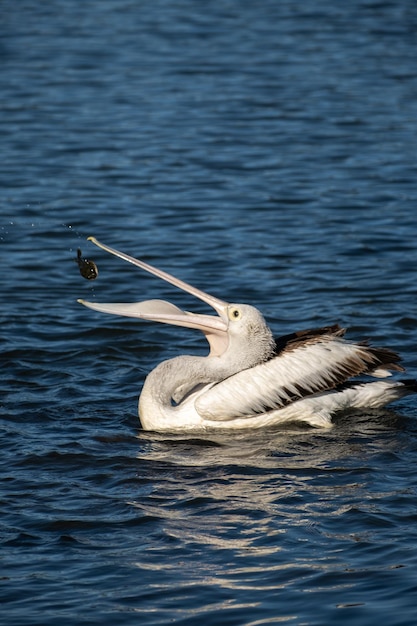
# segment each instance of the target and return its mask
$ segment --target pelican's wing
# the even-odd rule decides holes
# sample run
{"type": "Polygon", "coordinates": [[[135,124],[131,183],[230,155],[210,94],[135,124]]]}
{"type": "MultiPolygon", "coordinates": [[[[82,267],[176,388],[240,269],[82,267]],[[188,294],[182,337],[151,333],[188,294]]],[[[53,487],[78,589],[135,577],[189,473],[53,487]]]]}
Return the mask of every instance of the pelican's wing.
{"type": "Polygon", "coordinates": [[[214,385],[196,400],[195,405],[198,412],[203,418],[213,420],[225,420],[244,417],[251,417],[257,414],[282,408],[295,401],[313,394],[332,389],[354,376],[366,373],[379,377],[390,376],[389,369],[404,370],[398,363],[399,357],[395,352],[384,348],[373,348],[366,345],[350,343],[341,338],[344,330],[334,327],[313,331],[305,331],[286,336],[277,341],[278,355],[252,368],[237,373],[214,385]]]}

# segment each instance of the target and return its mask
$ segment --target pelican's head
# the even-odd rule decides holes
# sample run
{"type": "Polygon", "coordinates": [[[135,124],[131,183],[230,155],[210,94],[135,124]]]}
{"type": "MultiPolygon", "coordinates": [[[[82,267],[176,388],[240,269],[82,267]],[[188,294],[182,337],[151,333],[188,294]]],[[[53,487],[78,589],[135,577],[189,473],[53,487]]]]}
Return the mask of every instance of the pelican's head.
{"type": "Polygon", "coordinates": [[[183,311],[171,303],[161,300],[151,300],[134,303],[96,303],[83,300],[77,300],[82,304],[97,311],[164,323],[197,329],[203,332],[210,346],[210,356],[220,357],[229,353],[236,354],[239,350],[246,355],[244,367],[248,367],[269,357],[272,351],[273,341],[272,334],[262,315],[255,307],[244,304],[230,304],[198,289],[169,274],[150,265],[101,243],[92,236],[88,239],[102,249],[143,269],[187,292],[209,305],[217,312],[216,316],[191,313],[187,311],[183,311]]]}

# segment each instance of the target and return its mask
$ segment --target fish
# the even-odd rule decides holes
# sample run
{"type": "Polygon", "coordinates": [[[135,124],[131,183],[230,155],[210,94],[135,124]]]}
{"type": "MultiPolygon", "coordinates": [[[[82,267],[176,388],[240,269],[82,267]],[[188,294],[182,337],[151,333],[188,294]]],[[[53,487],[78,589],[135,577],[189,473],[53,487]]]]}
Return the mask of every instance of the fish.
{"type": "Polygon", "coordinates": [[[79,247],[77,253],[77,258],[74,259],[78,265],[80,273],[82,277],[88,280],[95,280],[98,275],[98,270],[97,266],[94,261],[87,259],[82,257],[82,252],[79,247]]]}

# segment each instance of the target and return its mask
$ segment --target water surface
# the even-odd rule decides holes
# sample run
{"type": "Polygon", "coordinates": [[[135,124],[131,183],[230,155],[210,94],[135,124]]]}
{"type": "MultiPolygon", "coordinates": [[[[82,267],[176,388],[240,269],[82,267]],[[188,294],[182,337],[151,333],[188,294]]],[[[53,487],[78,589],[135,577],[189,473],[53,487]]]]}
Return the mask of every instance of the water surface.
{"type": "Polygon", "coordinates": [[[399,350],[411,377],[416,376],[417,230],[415,212],[417,197],[417,8],[414,2],[356,0],[343,6],[329,1],[193,2],[189,0],[46,2],[4,0],[1,57],[0,251],[2,255],[1,414],[1,615],[7,626],[62,624],[211,624],[256,626],[277,623],[316,625],[337,623],[415,625],[417,519],[417,399],[411,396],[386,410],[338,417],[331,432],[297,429],[193,438],[142,432],[137,415],[137,399],[146,373],[162,360],[182,353],[205,354],[206,345],[198,333],[98,314],[77,305],[77,298],[117,301],[163,298],[189,310],[205,311],[203,304],[86,243],[89,235],[150,262],[225,300],[250,303],[261,308],[276,334],[336,322],[349,328],[349,336],[399,350]],[[85,282],[74,261],[78,247],[98,264],[99,279],[85,282]]]}

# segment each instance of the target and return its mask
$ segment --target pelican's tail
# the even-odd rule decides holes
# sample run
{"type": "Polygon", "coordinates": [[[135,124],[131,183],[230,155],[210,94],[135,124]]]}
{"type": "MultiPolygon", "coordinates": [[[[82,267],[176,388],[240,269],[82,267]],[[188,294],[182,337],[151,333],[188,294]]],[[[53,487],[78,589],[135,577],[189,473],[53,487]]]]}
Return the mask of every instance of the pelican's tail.
{"type": "Polygon", "coordinates": [[[409,379],[405,380],[391,381],[380,380],[373,382],[347,382],[333,390],[324,392],[299,401],[290,406],[277,412],[282,415],[286,413],[286,421],[297,421],[301,420],[312,426],[322,428],[330,428],[332,424],[332,418],[335,414],[348,410],[355,410],[380,409],[393,402],[413,393],[417,393],[417,380],[409,379]],[[298,417],[294,413],[294,409],[297,405],[301,410],[298,417]]]}
{"type": "Polygon", "coordinates": [[[417,392],[417,380],[413,379],[406,379],[395,381],[387,381],[383,380],[372,382],[352,382],[343,384],[335,391],[329,393],[336,405],[333,410],[372,408],[382,408],[393,401],[398,400],[406,396],[417,392]]]}

